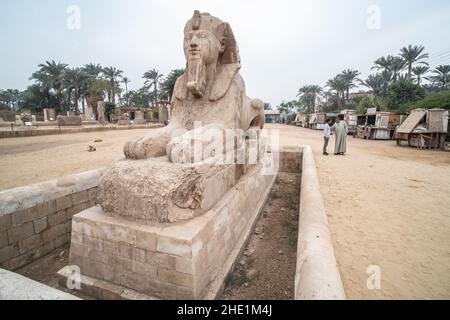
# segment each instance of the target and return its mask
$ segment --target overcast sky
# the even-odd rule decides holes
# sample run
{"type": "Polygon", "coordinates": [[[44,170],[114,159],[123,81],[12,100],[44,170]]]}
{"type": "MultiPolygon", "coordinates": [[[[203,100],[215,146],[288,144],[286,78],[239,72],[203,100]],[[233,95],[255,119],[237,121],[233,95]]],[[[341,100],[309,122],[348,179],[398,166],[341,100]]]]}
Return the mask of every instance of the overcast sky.
{"type": "Polygon", "coordinates": [[[380,0],[376,1],[356,0],[273,0],[240,0],[234,1],[202,0],[70,0],[2,0],[0,6],[0,89],[15,88],[22,90],[32,82],[28,79],[40,63],[52,59],[66,63],[73,67],[92,62],[121,69],[131,79],[130,88],[135,89],[143,85],[141,77],[146,70],[156,68],[165,75],[172,69],[185,66],[182,45],[184,24],[192,15],[195,9],[212,14],[225,21],[230,23],[239,45],[242,64],[241,73],[246,81],[247,93],[250,97],[257,97],[277,106],[281,101],[294,99],[299,87],[306,84],[318,84],[323,86],[327,80],[345,68],[358,69],[367,77],[374,60],[382,55],[398,53],[400,48],[409,44],[423,44],[430,55],[432,66],[442,63],[450,64],[450,0],[380,0]],[[76,18],[77,7],[80,13],[79,29],[76,18]]]}

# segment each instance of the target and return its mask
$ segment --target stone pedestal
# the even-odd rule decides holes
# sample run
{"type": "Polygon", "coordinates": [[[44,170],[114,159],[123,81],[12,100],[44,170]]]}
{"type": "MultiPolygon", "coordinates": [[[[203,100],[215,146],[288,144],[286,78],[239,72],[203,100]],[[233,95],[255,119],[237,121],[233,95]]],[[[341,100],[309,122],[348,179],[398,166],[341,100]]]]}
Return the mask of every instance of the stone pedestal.
{"type": "Polygon", "coordinates": [[[98,121],[101,125],[104,125],[105,123],[105,111],[104,102],[102,101],[98,101],[97,103],[98,121]]]}
{"type": "MultiPolygon", "coordinates": [[[[214,299],[223,288],[224,281],[263,207],[275,179],[275,175],[262,175],[258,165],[249,170],[207,213],[188,221],[171,224],[152,223],[148,221],[115,216],[104,212],[99,205],[73,216],[70,258],[70,264],[80,267],[83,278],[82,289],[94,295],[99,292],[120,292],[130,289],[146,296],[167,299],[214,299]]],[[[61,270],[60,275],[64,276],[67,272],[61,270]]],[[[99,294],[98,298],[102,298],[104,294],[99,294]]]]}
{"type": "Polygon", "coordinates": [[[93,119],[93,110],[91,106],[87,105],[86,107],[85,105],[84,121],[92,121],[96,119],[93,119]]]}
{"type": "Polygon", "coordinates": [[[146,119],[144,117],[144,113],[141,111],[136,111],[135,114],[134,124],[146,124],[146,119]]]}
{"type": "Polygon", "coordinates": [[[158,111],[159,119],[159,123],[166,123],[169,119],[169,114],[167,106],[159,106],[158,109],[159,109],[158,111]]]}
{"type": "Polygon", "coordinates": [[[48,108],[44,108],[43,111],[44,117],[44,121],[46,122],[51,121],[55,121],[56,119],[55,109],[48,108]]]}

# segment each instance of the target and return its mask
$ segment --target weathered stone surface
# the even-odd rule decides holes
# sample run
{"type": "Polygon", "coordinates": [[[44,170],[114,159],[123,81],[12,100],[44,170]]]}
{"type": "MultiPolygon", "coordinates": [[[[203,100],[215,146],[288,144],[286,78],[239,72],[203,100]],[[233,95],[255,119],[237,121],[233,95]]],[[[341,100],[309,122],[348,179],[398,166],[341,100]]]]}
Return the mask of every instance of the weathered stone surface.
{"type": "Polygon", "coordinates": [[[275,177],[261,175],[259,166],[253,168],[206,213],[196,218],[174,224],[163,224],[145,223],[114,215],[104,213],[99,206],[88,209],[74,216],[72,238],[70,263],[82,266],[84,274],[102,280],[108,279],[115,285],[125,286],[134,290],[161,298],[179,299],[184,298],[203,298],[209,290],[215,290],[210,286],[213,280],[222,283],[241,247],[252,228],[254,222],[264,203],[275,177]],[[108,255],[107,264],[103,259],[103,255],[108,255]],[[109,270],[109,266],[113,266],[114,271],[109,270]]]}
{"type": "MultiPolygon", "coordinates": [[[[48,223],[47,222],[47,217],[44,217],[33,221],[34,228],[34,232],[37,234],[38,234],[47,228],[48,223]]],[[[63,222],[65,220],[65,216],[64,214],[64,218],[63,222]]],[[[50,224],[51,226],[53,225],[51,224],[50,224]]]]}
{"type": "Polygon", "coordinates": [[[88,192],[87,190],[72,194],[72,197],[73,205],[81,204],[82,203],[87,202],[89,201],[88,192]]]}
{"type": "Polygon", "coordinates": [[[81,116],[58,116],[57,119],[58,125],[61,126],[81,126],[82,124],[82,120],[81,116]]]}
{"type": "Polygon", "coordinates": [[[162,159],[150,159],[139,161],[132,161],[128,160],[120,161],[107,168],[101,180],[99,190],[99,200],[105,212],[111,212],[125,216],[159,222],[172,222],[189,219],[204,213],[212,207],[221,197],[227,191],[236,183],[236,177],[235,165],[211,165],[207,163],[190,165],[174,164],[162,159]]]}
{"type": "Polygon", "coordinates": [[[81,300],[74,296],[45,285],[12,272],[0,269],[0,300],[81,300]]]}
{"type": "Polygon", "coordinates": [[[104,102],[102,101],[98,101],[97,103],[98,121],[101,125],[104,125],[105,123],[105,109],[104,102]]]}
{"type": "Polygon", "coordinates": [[[11,245],[9,246],[8,246],[0,248],[0,263],[4,263],[4,262],[9,260],[13,258],[18,256],[19,253],[17,248],[11,245]]]}
{"type": "Polygon", "coordinates": [[[8,240],[10,244],[12,244],[25,239],[34,234],[34,230],[33,223],[29,222],[17,227],[9,229],[8,230],[8,240]]]}

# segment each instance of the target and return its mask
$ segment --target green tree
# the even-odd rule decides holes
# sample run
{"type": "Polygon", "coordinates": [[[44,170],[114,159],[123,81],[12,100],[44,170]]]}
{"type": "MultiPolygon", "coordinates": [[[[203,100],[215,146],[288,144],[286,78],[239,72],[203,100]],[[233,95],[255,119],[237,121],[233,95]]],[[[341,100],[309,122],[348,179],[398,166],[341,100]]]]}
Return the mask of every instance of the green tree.
{"type": "Polygon", "coordinates": [[[111,66],[109,67],[104,68],[102,72],[104,77],[109,81],[108,96],[108,102],[115,104],[115,97],[118,92],[120,92],[119,84],[119,80],[122,76],[123,75],[123,71],[111,66]]]}
{"type": "Polygon", "coordinates": [[[358,81],[358,77],[361,73],[359,71],[350,69],[346,69],[341,73],[341,77],[345,87],[346,97],[347,101],[349,98],[349,92],[352,88],[356,87],[356,82],[358,81]]]}
{"type": "Polygon", "coordinates": [[[327,85],[330,89],[336,93],[337,105],[338,113],[341,109],[341,103],[343,102],[345,93],[347,88],[347,82],[343,78],[341,73],[333,78],[327,81],[327,85]]]}
{"type": "Polygon", "coordinates": [[[387,101],[388,105],[391,110],[395,110],[399,108],[402,104],[409,103],[413,103],[424,98],[425,96],[425,90],[421,86],[414,83],[408,80],[404,81],[397,81],[392,84],[389,88],[387,97],[387,101]]]}
{"type": "Polygon", "coordinates": [[[129,99],[128,92],[128,84],[130,81],[128,77],[123,77],[122,81],[125,85],[125,92],[126,104],[129,108],[129,101],[128,97],[129,99]]]}
{"type": "MultiPolygon", "coordinates": [[[[78,103],[80,100],[86,87],[86,83],[89,78],[88,74],[81,68],[67,68],[64,73],[64,86],[67,91],[69,108],[72,105],[71,109],[78,114],[79,112],[78,103]],[[72,91],[74,95],[72,101],[72,91]]],[[[85,112],[84,101],[82,102],[83,113],[85,112]]]]}
{"type": "Polygon", "coordinates": [[[429,67],[427,66],[417,66],[412,68],[412,72],[415,76],[416,83],[421,86],[421,82],[423,79],[428,80],[429,78],[425,76],[429,70],[429,67]]]}
{"type": "Polygon", "coordinates": [[[45,92],[47,100],[46,103],[50,106],[54,106],[56,110],[65,113],[65,108],[62,102],[62,92],[64,88],[64,81],[63,77],[67,64],[53,61],[47,61],[43,64],[39,64],[39,70],[32,74],[30,79],[35,81],[40,86],[42,91],[45,92]],[[54,98],[55,105],[52,105],[51,91],[54,91],[55,95],[55,100],[54,98]]]}
{"type": "Polygon", "coordinates": [[[173,93],[175,85],[176,82],[179,77],[184,74],[185,70],[186,69],[173,69],[169,74],[162,82],[161,85],[161,96],[165,99],[170,101],[172,98],[173,93]]]}
{"type": "Polygon", "coordinates": [[[434,109],[432,108],[449,109],[450,111],[450,91],[446,91],[434,92],[435,93],[428,94],[425,98],[414,103],[407,103],[400,106],[399,111],[404,112],[408,112],[414,109],[420,108],[423,109],[434,109]]]}
{"type": "Polygon", "coordinates": [[[158,87],[160,84],[163,77],[163,75],[159,73],[159,71],[155,69],[152,69],[144,73],[142,78],[145,79],[144,87],[150,90],[153,85],[153,95],[151,95],[151,100],[154,104],[158,100],[159,96],[158,95],[158,87]]]}
{"type": "Polygon", "coordinates": [[[431,79],[433,83],[442,89],[446,89],[450,88],[450,65],[439,65],[439,66],[435,68],[432,72],[433,72],[433,76],[431,76],[431,79]]]}
{"type": "Polygon", "coordinates": [[[306,109],[305,111],[313,112],[315,111],[316,103],[317,98],[323,93],[323,88],[317,85],[306,85],[302,87],[301,87],[298,92],[297,97],[299,97],[300,101],[301,104],[306,106],[307,111],[306,109]]]}
{"type": "Polygon", "coordinates": [[[406,64],[408,72],[407,75],[409,80],[413,79],[412,78],[412,68],[417,64],[428,65],[428,63],[422,60],[426,59],[430,58],[429,57],[428,53],[424,53],[425,49],[423,45],[415,46],[410,45],[407,47],[403,47],[401,50],[400,54],[401,56],[404,60],[406,64]]]}

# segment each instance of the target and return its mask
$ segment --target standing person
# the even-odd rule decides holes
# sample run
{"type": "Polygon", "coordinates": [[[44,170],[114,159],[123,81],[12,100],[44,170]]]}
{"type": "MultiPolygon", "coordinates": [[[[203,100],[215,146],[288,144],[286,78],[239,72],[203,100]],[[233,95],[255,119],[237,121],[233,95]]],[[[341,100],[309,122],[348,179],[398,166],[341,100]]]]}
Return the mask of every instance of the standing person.
{"type": "Polygon", "coordinates": [[[329,125],[331,121],[330,119],[326,119],[323,132],[324,140],[323,151],[323,155],[328,155],[327,150],[327,148],[331,133],[331,129],[329,125]]]}
{"type": "Polygon", "coordinates": [[[332,126],[332,130],[333,128],[335,132],[335,149],[334,154],[337,155],[344,155],[346,152],[346,142],[348,131],[348,127],[345,121],[340,120],[339,116],[338,118],[337,116],[335,124],[332,126]]]}

